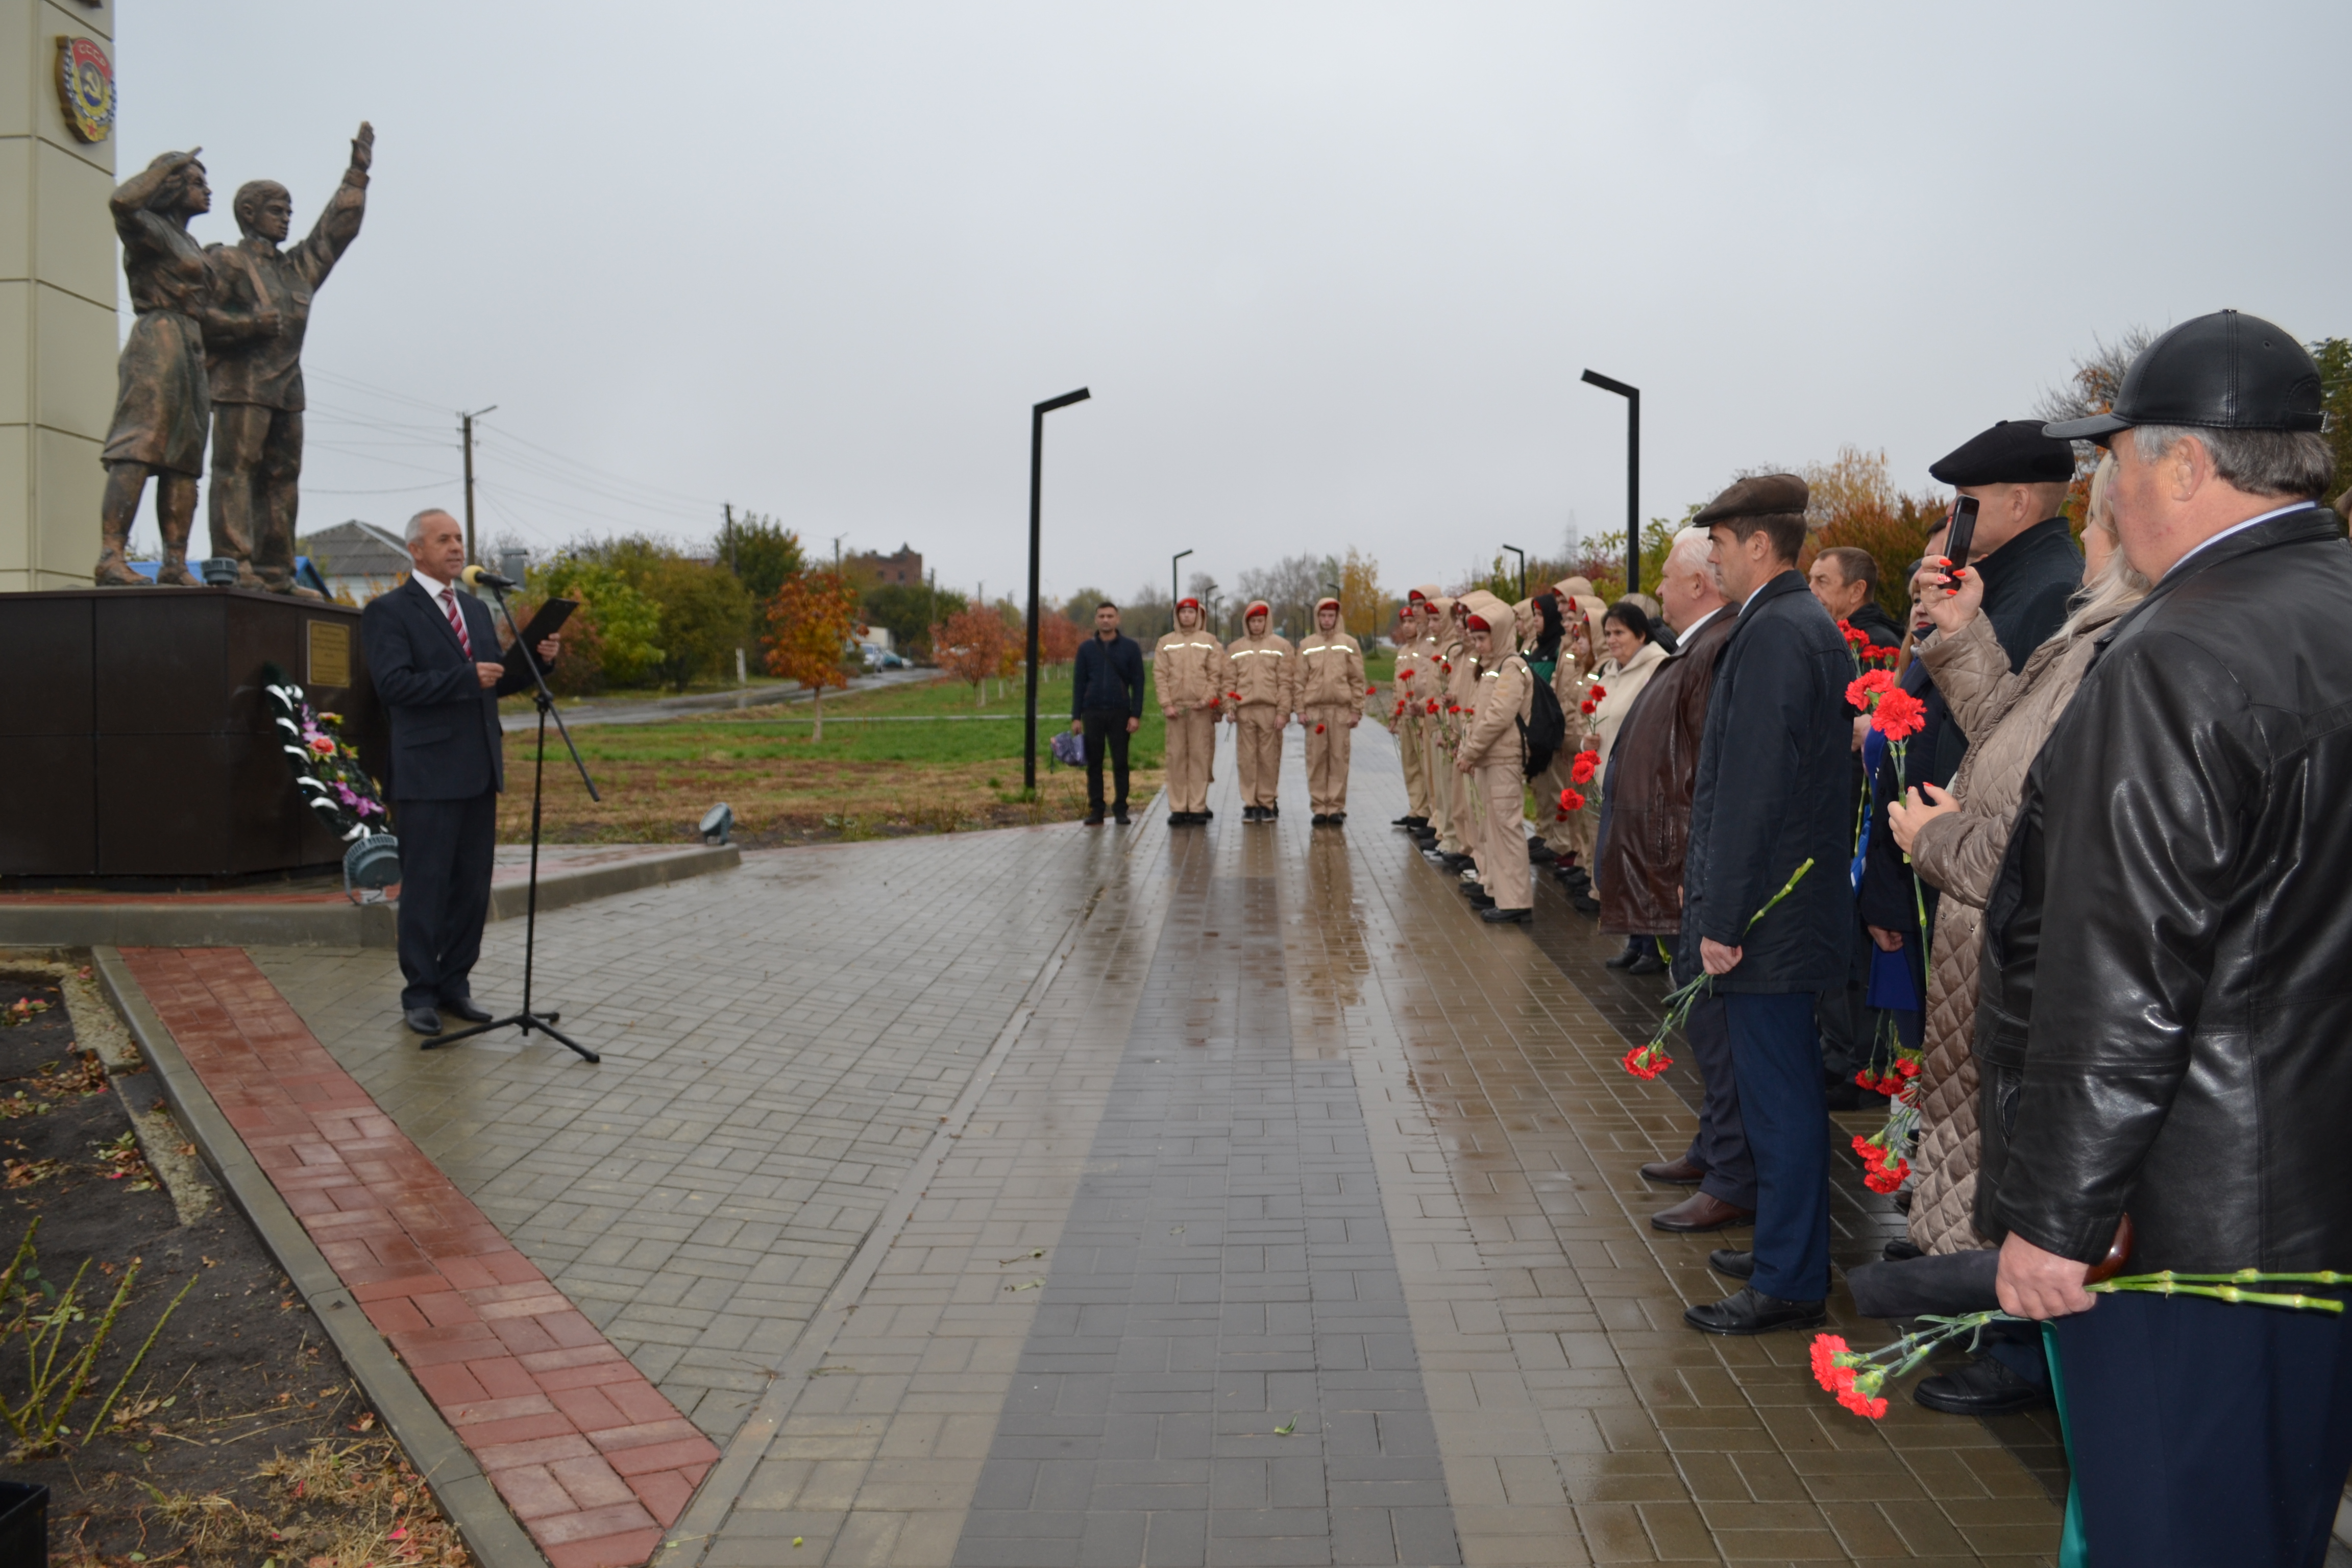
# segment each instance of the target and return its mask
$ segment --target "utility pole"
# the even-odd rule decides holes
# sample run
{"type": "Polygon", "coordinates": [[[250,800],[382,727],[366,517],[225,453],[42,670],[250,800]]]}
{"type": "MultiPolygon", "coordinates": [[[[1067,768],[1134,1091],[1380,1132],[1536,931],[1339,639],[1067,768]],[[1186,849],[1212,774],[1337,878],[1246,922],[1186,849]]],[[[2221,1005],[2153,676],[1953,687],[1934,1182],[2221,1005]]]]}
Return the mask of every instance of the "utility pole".
{"type": "Polygon", "coordinates": [[[740,575],[740,570],[735,545],[734,528],[730,503],[721,503],[724,521],[723,538],[728,566],[730,572],[740,575]]]}
{"type": "Polygon", "coordinates": [[[469,563],[478,563],[479,558],[477,548],[474,458],[474,424],[477,419],[495,410],[498,405],[489,405],[478,411],[461,412],[464,464],[465,526],[467,557],[469,563]]]}

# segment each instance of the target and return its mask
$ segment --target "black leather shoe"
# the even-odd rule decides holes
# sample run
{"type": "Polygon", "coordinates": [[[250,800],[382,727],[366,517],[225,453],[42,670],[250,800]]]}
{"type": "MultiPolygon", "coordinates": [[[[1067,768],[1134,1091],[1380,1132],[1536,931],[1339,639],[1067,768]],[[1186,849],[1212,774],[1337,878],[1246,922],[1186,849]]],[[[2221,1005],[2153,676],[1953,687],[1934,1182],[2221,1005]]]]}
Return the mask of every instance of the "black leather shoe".
{"type": "Polygon", "coordinates": [[[1557,861],[1557,853],[1541,840],[1532,838],[1528,841],[1527,849],[1528,858],[1531,864],[1543,864],[1557,861]]]}
{"type": "Polygon", "coordinates": [[[1576,892],[1570,895],[1570,905],[1580,913],[1597,916],[1601,911],[1601,907],[1599,901],[1583,892],[1576,892]]]}
{"type": "Polygon", "coordinates": [[[427,1036],[437,1035],[442,1031],[442,1022],[436,1010],[429,1006],[418,1006],[406,1009],[404,1015],[404,1023],[415,1033],[427,1036]]]}
{"type": "Polygon", "coordinates": [[[1639,1174],[1645,1180],[1664,1184],[1682,1185],[1696,1185],[1705,1178],[1705,1169],[1693,1163],[1685,1155],[1671,1161],[1646,1163],[1639,1168],[1639,1174]]]}
{"type": "Polygon", "coordinates": [[[1089,811],[1083,820],[1085,826],[1097,827],[1104,824],[1105,813],[1098,808],[1089,811]]]}
{"type": "Polygon", "coordinates": [[[1560,876],[1564,885],[1574,891],[1580,892],[1590,889],[1591,882],[1590,873],[1580,867],[1572,867],[1560,876]]]}
{"type": "Polygon", "coordinates": [[[1658,956],[1654,944],[1648,944],[1643,952],[1635,956],[1625,966],[1625,972],[1630,974],[1645,975],[1665,973],[1667,966],[1666,963],[1658,956]]]}
{"type": "Polygon", "coordinates": [[[1328,815],[1318,813],[1313,815],[1310,819],[1310,825],[1314,826],[1319,826],[1327,825],[1330,820],[1328,815]]]}
{"type": "Polygon", "coordinates": [[[1257,822],[1263,820],[1264,814],[1262,808],[1255,805],[1247,805],[1244,807],[1243,819],[1245,824],[1257,822]]]}
{"type": "Polygon", "coordinates": [[[1745,1336],[1789,1329],[1807,1329],[1820,1326],[1827,1320],[1823,1301],[1789,1301],[1760,1292],[1750,1284],[1720,1302],[1696,1304],[1685,1309],[1685,1321],[1704,1331],[1723,1335],[1745,1336]]]}
{"type": "Polygon", "coordinates": [[[1887,1242],[1883,1249],[1883,1258],[1889,1262],[1907,1261],[1925,1256],[1923,1249],[1906,1238],[1897,1238],[1887,1242]]]}
{"type": "Polygon", "coordinates": [[[453,998],[445,996],[440,1003],[440,1011],[451,1015],[467,1023],[486,1023],[491,1021],[493,1015],[480,1006],[468,996],[453,998]]]}
{"type": "Polygon", "coordinates": [[[1336,826],[1344,825],[1347,814],[1343,811],[1328,815],[1328,825],[1336,826]]]}
{"type": "Polygon", "coordinates": [[[1480,919],[1486,923],[1505,923],[1531,924],[1531,910],[1526,907],[1507,909],[1495,906],[1490,903],[1480,910],[1480,919]]]}
{"type": "Polygon", "coordinates": [[[1460,853],[1443,853],[1443,862],[1449,869],[1458,872],[1475,866],[1475,858],[1471,855],[1460,853]]]}
{"type": "Polygon", "coordinates": [[[1753,1252],[1728,1248],[1723,1248],[1711,1251],[1708,1260],[1710,1268],[1718,1273],[1729,1278],[1743,1280],[1751,1279],[1756,1263],[1753,1252]]]}
{"type": "Polygon", "coordinates": [[[1115,810],[1113,816],[1116,824],[1121,826],[1130,826],[1130,817],[1127,810],[1122,807],[1115,810]]]}
{"type": "Polygon", "coordinates": [[[1205,808],[1193,815],[1195,821],[1203,824],[1213,818],[1214,815],[1213,811],[1205,808]]]}
{"type": "Polygon", "coordinates": [[[1392,820],[1391,826],[1411,829],[1417,829],[1425,824],[1425,818],[1409,815],[1392,820]]]}
{"type": "Polygon", "coordinates": [[[1638,936],[1630,936],[1622,949],[1604,961],[1604,967],[1619,970],[1626,969],[1640,957],[1645,945],[1644,939],[1638,936]]]}
{"type": "Polygon", "coordinates": [[[1496,902],[1492,896],[1474,885],[1465,885],[1464,891],[1466,899],[1474,908],[1483,910],[1494,908],[1496,902]]]}
{"type": "Polygon", "coordinates": [[[1682,1234],[1707,1232],[1753,1223],[1754,1212],[1728,1203],[1702,1190],[1678,1204],[1653,1215],[1649,1223],[1659,1231],[1682,1234]]]}
{"type": "Polygon", "coordinates": [[[2046,1388],[2029,1382],[1990,1355],[1979,1353],[1953,1372],[1925,1378],[1914,1388],[1914,1402],[1931,1410],[1960,1415],[1995,1415],[2046,1407],[2054,1403],[2046,1388]]]}

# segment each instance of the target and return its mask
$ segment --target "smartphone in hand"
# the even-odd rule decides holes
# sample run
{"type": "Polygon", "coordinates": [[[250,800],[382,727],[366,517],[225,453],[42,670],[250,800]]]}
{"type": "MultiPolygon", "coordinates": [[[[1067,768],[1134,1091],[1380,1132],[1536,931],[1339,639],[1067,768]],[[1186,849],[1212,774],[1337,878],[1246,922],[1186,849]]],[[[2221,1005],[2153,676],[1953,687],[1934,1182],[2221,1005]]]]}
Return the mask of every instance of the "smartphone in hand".
{"type": "Polygon", "coordinates": [[[1948,593],[1958,590],[1959,571],[1967,565],[1970,555],[1974,531],[1979,512],[1979,502],[1975,498],[1963,496],[1957,500],[1948,527],[1947,543],[1942,552],[1949,563],[1943,576],[1943,585],[1948,593]]]}

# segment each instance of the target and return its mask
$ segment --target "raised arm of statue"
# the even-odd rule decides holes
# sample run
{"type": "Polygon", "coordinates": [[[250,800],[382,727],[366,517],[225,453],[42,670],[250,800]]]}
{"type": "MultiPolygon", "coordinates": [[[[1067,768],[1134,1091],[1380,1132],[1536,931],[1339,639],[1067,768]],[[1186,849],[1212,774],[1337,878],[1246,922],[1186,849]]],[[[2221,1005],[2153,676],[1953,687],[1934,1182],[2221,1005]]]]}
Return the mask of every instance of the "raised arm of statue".
{"type": "Polygon", "coordinates": [[[311,232],[294,254],[294,261],[311,288],[317,288],[358,234],[362,225],[374,138],[372,125],[363,121],[352,141],[351,160],[340,184],[321,212],[311,232]]]}
{"type": "Polygon", "coordinates": [[[159,154],[148,166],[119,185],[109,199],[119,236],[128,244],[146,240],[144,218],[150,217],[150,206],[167,185],[199,157],[200,148],[183,153],[173,152],[159,154]]]}

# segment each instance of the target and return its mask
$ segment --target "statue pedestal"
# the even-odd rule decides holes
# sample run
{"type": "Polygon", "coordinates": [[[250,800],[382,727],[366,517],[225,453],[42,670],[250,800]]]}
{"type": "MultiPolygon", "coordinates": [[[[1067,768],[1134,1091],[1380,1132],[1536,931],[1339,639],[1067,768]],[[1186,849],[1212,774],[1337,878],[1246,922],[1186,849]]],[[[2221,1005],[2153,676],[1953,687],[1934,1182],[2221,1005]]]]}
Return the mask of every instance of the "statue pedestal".
{"type": "Polygon", "coordinates": [[[381,722],[366,677],[356,608],[329,603],[235,589],[90,589],[0,595],[0,878],[66,881],[225,883],[335,866],[343,847],[302,802],[262,687],[268,662],[304,684],[314,708],[338,712],[373,773],[382,776],[381,722]]]}

